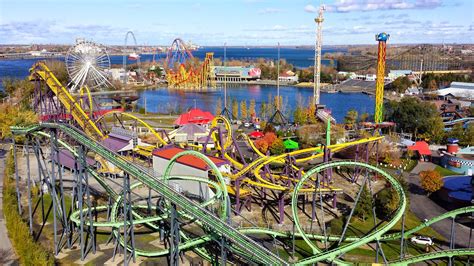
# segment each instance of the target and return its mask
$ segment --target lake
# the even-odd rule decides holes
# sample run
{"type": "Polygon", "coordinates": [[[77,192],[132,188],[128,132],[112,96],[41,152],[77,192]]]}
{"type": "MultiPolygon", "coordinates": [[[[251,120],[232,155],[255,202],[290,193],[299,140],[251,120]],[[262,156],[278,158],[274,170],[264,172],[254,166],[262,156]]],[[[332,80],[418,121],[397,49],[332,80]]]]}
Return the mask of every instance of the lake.
{"type": "MultiPolygon", "coordinates": [[[[202,92],[168,90],[167,88],[159,88],[154,90],[147,90],[139,92],[140,96],[138,103],[138,107],[144,107],[145,98],[146,100],[147,111],[152,112],[167,113],[173,110],[185,110],[195,106],[211,113],[215,113],[217,101],[220,97],[223,105],[224,92],[222,88],[219,88],[214,91],[202,92]]],[[[321,93],[321,103],[331,110],[333,115],[339,123],[343,122],[345,114],[351,109],[357,110],[359,114],[364,112],[373,113],[375,97],[360,93],[321,93]]],[[[255,99],[256,103],[256,112],[259,113],[260,106],[263,101],[268,102],[269,97],[278,95],[276,86],[253,85],[237,85],[233,84],[228,86],[227,92],[228,98],[235,98],[239,103],[243,100],[247,100],[247,108],[251,99],[255,99]]],[[[288,86],[280,86],[280,94],[283,98],[283,105],[286,110],[293,110],[300,103],[306,105],[314,93],[312,88],[300,88],[288,86]]],[[[233,109],[229,101],[227,105],[229,110],[233,109]]]]}

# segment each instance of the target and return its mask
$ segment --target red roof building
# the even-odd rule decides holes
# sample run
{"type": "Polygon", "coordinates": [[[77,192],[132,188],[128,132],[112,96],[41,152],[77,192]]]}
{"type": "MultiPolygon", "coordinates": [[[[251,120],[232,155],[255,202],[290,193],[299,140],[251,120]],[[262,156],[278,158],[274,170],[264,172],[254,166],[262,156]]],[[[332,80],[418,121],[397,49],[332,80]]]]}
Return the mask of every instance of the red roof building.
{"type": "Polygon", "coordinates": [[[196,108],[195,108],[193,109],[192,109],[186,113],[181,114],[174,122],[175,125],[183,125],[191,123],[198,124],[206,124],[210,122],[214,119],[214,114],[213,116],[210,112],[206,112],[196,108]]]}
{"type": "Polygon", "coordinates": [[[418,141],[412,146],[408,146],[407,149],[409,150],[416,151],[421,155],[426,155],[430,156],[431,155],[431,151],[430,151],[428,143],[424,141],[418,141]]]}
{"type": "MultiPolygon", "coordinates": [[[[186,155],[181,157],[177,161],[178,163],[195,168],[199,170],[206,171],[210,169],[203,160],[190,155],[186,155]]],[[[168,146],[163,148],[154,150],[152,154],[156,156],[169,161],[176,155],[181,152],[186,151],[186,150],[178,147],[172,146],[168,146]]],[[[227,161],[220,158],[211,156],[206,156],[218,167],[229,163],[227,161]]]]}

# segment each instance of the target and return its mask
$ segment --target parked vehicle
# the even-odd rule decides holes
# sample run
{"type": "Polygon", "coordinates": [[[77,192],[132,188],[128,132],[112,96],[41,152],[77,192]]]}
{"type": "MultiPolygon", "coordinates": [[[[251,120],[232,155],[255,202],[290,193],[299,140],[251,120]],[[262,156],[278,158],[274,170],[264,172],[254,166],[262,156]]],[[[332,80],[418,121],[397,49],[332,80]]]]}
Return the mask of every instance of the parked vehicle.
{"type": "Polygon", "coordinates": [[[426,245],[430,246],[433,245],[433,240],[429,237],[419,236],[415,236],[411,238],[411,242],[415,244],[426,245]]]}

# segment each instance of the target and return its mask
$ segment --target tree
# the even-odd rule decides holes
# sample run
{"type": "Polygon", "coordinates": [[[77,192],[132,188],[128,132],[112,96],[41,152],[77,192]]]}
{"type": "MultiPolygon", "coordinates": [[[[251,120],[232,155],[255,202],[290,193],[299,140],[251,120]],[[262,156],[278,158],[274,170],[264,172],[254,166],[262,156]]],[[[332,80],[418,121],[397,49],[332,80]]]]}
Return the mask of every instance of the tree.
{"type": "Polygon", "coordinates": [[[358,112],[354,109],[350,109],[347,113],[344,119],[345,124],[349,125],[352,129],[354,127],[357,121],[358,117],[358,112]]]}
{"type": "Polygon", "coordinates": [[[438,85],[436,81],[437,80],[432,79],[428,84],[428,90],[433,91],[438,89],[438,85]]]}
{"type": "Polygon", "coordinates": [[[364,221],[370,216],[372,209],[372,195],[370,195],[369,191],[365,185],[364,186],[362,189],[361,187],[362,191],[360,197],[354,210],[354,215],[364,221]]]}
{"type": "Polygon", "coordinates": [[[361,122],[365,122],[368,121],[369,117],[369,113],[365,112],[366,113],[362,113],[359,117],[359,121],[361,122]]]}
{"type": "Polygon", "coordinates": [[[60,83],[64,86],[68,84],[69,76],[67,72],[66,66],[64,62],[65,61],[55,60],[49,60],[45,62],[48,67],[54,74],[60,83]]]}
{"type": "Polygon", "coordinates": [[[411,85],[411,83],[407,76],[402,76],[397,78],[391,83],[392,89],[399,93],[404,93],[411,85]]]}
{"type": "Polygon", "coordinates": [[[27,126],[32,124],[37,123],[37,114],[32,111],[27,109],[9,105],[3,104],[5,105],[0,105],[0,139],[8,138],[12,136],[10,129],[11,126],[27,126]]]}
{"type": "Polygon", "coordinates": [[[306,124],[307,120],[307,118],[306,114],[304,110],[300,105],[296,106],[293,116],[294,118],[294,122],[299,125],[303,125],[306,124]]]}
{"type": "Polygon", "coordinates": [[[385,113],[385,121],[392,121],[396,123],[398,128],[406,132],[412,132],[422,134],[426,137],[433,139],[440,138],[435,135],[441,131],[443,127],[439,120],[440,118],[436,106],[432,103],[420,101],[419,99],[411,97],[404,97],[400,102],[392,101],[387,102],[384,107],[385,113]]]}
{"type": "Polygon", "coordinates": [[[441,176],[438,172],[433,170],[428,170],[430,171],[423,171],[419,173],[420,182],[421,186],[424,190],[428,192],[428,195],[432,193],[437,191],[442,188],[444,184],[443,180],[441,176]]]}
{"type": "Polygon", "coordinates": [[[285,152],[285,147],[282,139],[278,138],[276,138],[273,142],[270,147],[270,151],[272,155],[279,155],[285,152]]]}
{"type": "Polygon", "coordinates": [[[251,116],[256,115],[254,116],[258,115],[256,113],[255,107],[256,107],[255,99],[251,99],[250,102],[248,110],[248,114],[251,116]]]}
{"type": "Polygon", "coordinates": [[[236,119],[240,118],[239,117],[239,106],[237,101],[234,97],[232,100],[232,116],[236,119]]]}
{"type": "Polygon", "coordinates": [[[313,100],[311,99],[310,98],[310,102],[306,111],[307,113],[307,122],[310,124],[316,124],[318,121],[316,115],[316,107],[313,103],[313,100]]]}
{"type": "Polygon", "coordinates": [[[469,124],[465,132],[463,139],[461,140],[461,144],[467,146],[474,146],[474,124],[469,124]]]}
{"type": "Polygon", "coordinates": [[[222,108],[222,102],[221,98],[218,98],[217,100],[215,113],[216,115],[220,115],[221,114],[223,109],[222,108]]]}
{"type": "Polygon", "coordinates": [[[247,111],[247,107],[246,100],[242,100],[244,101],[241,101],[240,106],[240,110],[242,119],[247,119],[248,117],[247,111]]]}
{"type": "Polygon", "coordinates": [[[396,210],[398,206],[397,193],[391,188],[387,189],[383,189],[379,192],[376,195],[374,203],[375,204],[376,212],[377,216],[382,219],[387,219],[392,212],[396,210]]]}
{"type": "Polygon", "coordinates": [[[264,140],[266,139],[260,138],[262,139],[259,139],[255,141],[255,145],[259,151],[260,150],[262,153],[266,153],[268,149],[268,143],[264,140]]]}
{"type": "Polygon", "coordinates": [[[265,102],[266,101],[262,101],[261,103],[259,112],[260,116],[263,120],[266,120],[266,112],[267,106],[265,102]]]}

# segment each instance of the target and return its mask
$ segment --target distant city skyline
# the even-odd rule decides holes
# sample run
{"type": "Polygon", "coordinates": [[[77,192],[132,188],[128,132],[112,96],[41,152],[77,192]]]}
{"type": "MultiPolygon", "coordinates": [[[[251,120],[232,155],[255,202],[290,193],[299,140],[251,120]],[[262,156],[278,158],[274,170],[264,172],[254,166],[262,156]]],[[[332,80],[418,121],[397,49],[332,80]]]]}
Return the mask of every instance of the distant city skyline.
{"type": "Polygon", "coordinates": [[[73,44],[78,37],[110,45],[122,45],[127,31],[133,31],[139,45],[168,45],[177,37],[204,46],[222,46],[225,41],[230,46],[271,46],[279,42],[283,45],[314,45],[316,25],[314,19],[317,15],[320,3],[326,6],[323,27],[323,45],[375,44],[375,33],[386,32],[391,35],[390,43],[397,44],[430,43],[473,43],[474,23],[474,0],[343,0],[321,1],[293,0],[227,0],[215,1],[211,0],[195,1],[176,0],[150,1],[143,0],[127,1],[112,0],[96,1],[89,0],[75,1],[48,0],[36,1],[0,0],[0,44],[73,44]]]}

